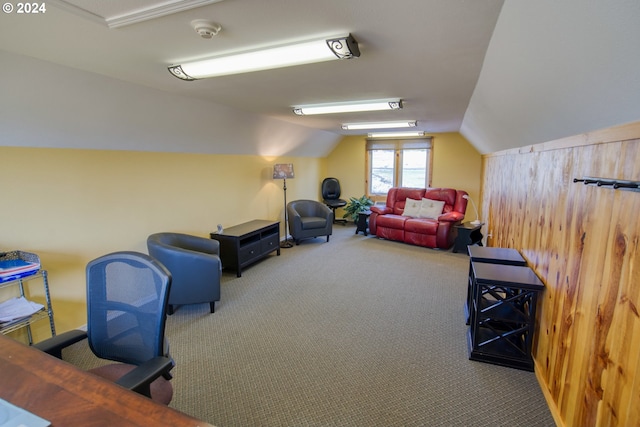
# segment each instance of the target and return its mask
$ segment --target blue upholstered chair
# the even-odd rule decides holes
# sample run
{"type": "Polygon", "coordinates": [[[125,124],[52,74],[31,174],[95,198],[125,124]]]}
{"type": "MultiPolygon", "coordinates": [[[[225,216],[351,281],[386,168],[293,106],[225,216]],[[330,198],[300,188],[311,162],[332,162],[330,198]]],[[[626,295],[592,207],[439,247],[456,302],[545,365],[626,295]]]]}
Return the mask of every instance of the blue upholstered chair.
{"type": "Polygon", "coordinates": [[[326,236],[327,243],[332,233],[333,215],[332,210],[324,204],[314,200],[298,200],[288,203],[287,208],[289,231],[297,245],[304,239],[326,236]]]}
{"type": "Polygon", "coordinates": [[[220,300],[220,287],[222,264],[219,255],[219,242],[213,239],[178,233],[164,232],[150,235],[147,240],[147,247],[150,255],[164,265],[170,272],[172,276],[172,285],[168,303],[168,313],[173,314],[176,305],[181,305],[203,303],[209,303],[211,314],[215,309],[215,302],[220,300]]]}

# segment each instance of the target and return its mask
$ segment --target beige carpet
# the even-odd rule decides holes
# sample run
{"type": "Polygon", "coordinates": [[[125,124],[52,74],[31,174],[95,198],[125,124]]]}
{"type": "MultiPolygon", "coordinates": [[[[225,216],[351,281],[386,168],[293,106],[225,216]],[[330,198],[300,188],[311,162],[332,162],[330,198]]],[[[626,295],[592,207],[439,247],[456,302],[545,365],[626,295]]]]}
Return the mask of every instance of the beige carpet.
{"type": "MultiPolygon", "coordinates": [[[[170,406],[221,427],[240,426],[549,426],[555,425],[533,373],[468,360],[463,304],[466,295],[467,255],[416,247],[354,234],[355,227],[336,225],[329,244],[322,238],[306,241],[291,249],[283,249],[281,257],[272,256],[246,269],[240,279],[232,272],[224,272],[221,300],[214,315],[208,313],[208,304],[180,307],[167,323],[167,333],[177,365],[174,371],[175,398],[170,406]]],[[[78,347],[64,357],[86,367],[94,363],[85,348],[78,347]]]]}

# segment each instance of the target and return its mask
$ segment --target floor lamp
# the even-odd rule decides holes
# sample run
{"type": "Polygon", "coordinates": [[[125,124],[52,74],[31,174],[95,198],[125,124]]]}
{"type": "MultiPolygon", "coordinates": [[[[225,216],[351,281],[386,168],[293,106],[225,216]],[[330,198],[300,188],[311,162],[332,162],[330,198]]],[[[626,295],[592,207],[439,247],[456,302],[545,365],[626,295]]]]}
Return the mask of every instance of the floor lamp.
{"type": "Polygon", "coordinates": [[[281,248],[290,248],[294,246],[288,235],[288,217],[287,208],[286,189],[287,191],[286,182],[286,178],[293,179],[294,177],[294,171],[293,164],[275,164],[273,172],[273,179],[283,179],[284,201],[284,208],[285,222],[284,226],[285,232],[285,239],[280,245],[281,248]]]}

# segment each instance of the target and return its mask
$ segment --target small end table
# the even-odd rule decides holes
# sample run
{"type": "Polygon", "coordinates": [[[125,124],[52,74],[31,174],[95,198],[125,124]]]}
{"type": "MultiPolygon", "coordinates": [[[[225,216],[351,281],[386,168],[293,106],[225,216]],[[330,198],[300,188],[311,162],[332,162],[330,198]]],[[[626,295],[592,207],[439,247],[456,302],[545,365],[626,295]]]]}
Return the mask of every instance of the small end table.
{"type": "Polygon", "coordinates": [[[483,223],[476,225],[471,224],[471,222],[466,222],[453,227],[457,230],[457,236],[454,242],[453,252],[456,253],[460,252],[467,253],[467,246],[472,245],[476,245],[483,246],[482,241],[483,236],[481,232],[481,227],[485,224],[483,223]]]}
{"type": "Polygon", "coordinates": [[[356,229],[355,234],[356,234],[361,231],[364,233],[364,237],[368,235],[368,219],[371,214],[371,210],[369,210],[362,212],[358,213],[358,218],[356,224],[356,229]]]}
{"type": "Polygon", "coordinates": [[[465,311],[466,325],[470,324],[470,307],[472,306],[473,294],[473,263],[484,263],[505,265],[526,266],[527,262],[516,249],[508,248],[469,246],[467,248],[470,259],[469,266],[468,285],[467,300],[465,304],[465,311]]]}
{"type": "Polygon", "coordinates": [[[532,346],[535,330],[536,307],[539,293],[544,290],[544,285],[531,268],[526,266],[497,264],[471,261],[473,296],[472,300],[470,326],[468,333],[469,359],[530,371],[535,371],[532,355],[532,346]]]}

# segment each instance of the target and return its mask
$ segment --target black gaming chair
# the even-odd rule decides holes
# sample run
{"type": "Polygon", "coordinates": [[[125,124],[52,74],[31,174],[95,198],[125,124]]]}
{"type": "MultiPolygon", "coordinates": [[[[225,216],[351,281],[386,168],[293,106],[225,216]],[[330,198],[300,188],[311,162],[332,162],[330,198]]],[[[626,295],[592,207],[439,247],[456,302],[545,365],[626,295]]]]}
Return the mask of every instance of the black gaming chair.
{"type": "Polygon", "coordinates": [[[333,212],[334,219],[333,221],[334,223],[339,222],[344,225],[348,221],[345,219],[336,219],[336,209],[346,206],[347,202],[340,198],[341,194],[340,184],[337,178],[325,178],[322,183],[321,189],[323,201],[333,212]]]}
{"type": "Polygon", "coordinates": [[[171,282],[171,275],[163,265],[146,254],[134,252],[115,252],[91,261],[87,266],[87,304],[88,316],[87,331],[77,330],[67,332],[36,344],[34,347],[62,359],[62,349],[74,343],[86,338],[93,353],[99,358],[117,362],[91,369],[93,373],[167,405],[171,401],[173,389],[169,381],[174,363],[168,351],[168,344],[164,337],[167,303],[171,282]]]}

